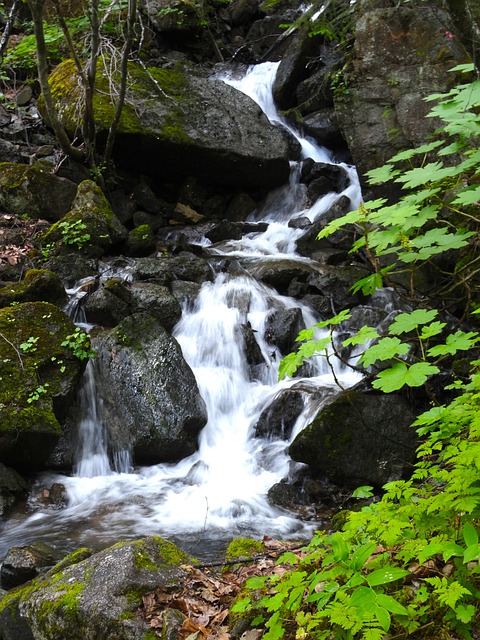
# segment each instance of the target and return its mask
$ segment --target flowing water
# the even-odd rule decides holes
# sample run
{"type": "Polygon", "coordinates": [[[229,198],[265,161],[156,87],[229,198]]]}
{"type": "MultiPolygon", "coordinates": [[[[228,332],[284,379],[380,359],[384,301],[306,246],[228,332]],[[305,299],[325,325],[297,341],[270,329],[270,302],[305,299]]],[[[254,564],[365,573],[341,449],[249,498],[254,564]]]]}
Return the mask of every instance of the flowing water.
{"type": "MultiPolygon", "coordinates": [[[[265,261],[286,260],[308,262],[295,253],[295,241],[303,231],[287,227],[290,218],[307,216],[312,222],[344,194],[357,206],[360,192],[354,169],[343,164],[351,180],[343,194],[330,193],[308,209],[303,208],[299,181],[300,163],[292,163],[290,183],[270,195],[262,209],[256,212],[251,219],[269,222],[267,232],[249,234],[240,240],[221,243],[207,248],[216,264],[222,256],[237,266],[218,274],[213,282],[204,284],[193,308],[185,308],[174,333],[194,374],[208,410],[208,422],[200,435],[198,452],[180,462],[132,469],[128,450],[118,453],[115,460],[109,460],[101,406],[95,384],[95,363],[89,363],[80,395],[82,418],[79,426],[76,475],[72,477],[44,473],[37,481],[38,488],[58,482],[66,486],[68,505],[60,510],[41,507],[33,490],[28,514],[14,514],[1,529],[0,558],[13,544],[24,544],[34,539],[43,539],[65,551],[85,545],[99,548],[117,540],[153,534],[169,537],[199,557],[209,557],[229,539],[235,536],[307,536],[316,524],[307,523],[268,502],[267,491],[276,483],[295,474],[296,466],[287,454],[289,442],[309,421],[322,402],[321,395],[305,393],[306,405],[289,439],[254,437],[254,427],[261,413],[283,389],[299,384],[299,379],[277,382],[279,361],[283,355],[269,343],[265,332],[267,316],[273,309],[300,308],[307,327],[319,320],[308,307],[256,281],[253,276],[265,261]],[[253,329],[264,359],[253,381],[238,334],[238,327],[243,324],[253,329]]],[[[272,121],[286,127],[277,114],[270,94],[277,64],[266,63],[252,68],[241,81],[225,80],[256,99],[272,121]]],[[[308,387],[329,390],[334,386],[333,376],[323,360],[312,365],[308,387]]],[[[327,150],[292,131],[302,146],[302,156],[323,162],[335,162],[327,150]]],[[[347,387],[356,380],[355,375],[336,366],[336,374],[347,387]]]]}

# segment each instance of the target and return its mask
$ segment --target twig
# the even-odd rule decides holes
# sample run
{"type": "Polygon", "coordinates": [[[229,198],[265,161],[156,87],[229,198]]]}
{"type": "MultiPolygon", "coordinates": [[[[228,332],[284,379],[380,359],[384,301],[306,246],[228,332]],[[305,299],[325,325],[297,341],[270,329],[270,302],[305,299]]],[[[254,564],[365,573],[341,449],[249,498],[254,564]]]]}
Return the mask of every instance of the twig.
{"type": "Polygon", "coordinates": [[[4,334],[0,332],[0,337],[2,338],[13,348],[17,355],[20,363],[22,370],[24,369],[23,361],[22,361],[20,353],[13,343],[9,341],[4,334]]]}

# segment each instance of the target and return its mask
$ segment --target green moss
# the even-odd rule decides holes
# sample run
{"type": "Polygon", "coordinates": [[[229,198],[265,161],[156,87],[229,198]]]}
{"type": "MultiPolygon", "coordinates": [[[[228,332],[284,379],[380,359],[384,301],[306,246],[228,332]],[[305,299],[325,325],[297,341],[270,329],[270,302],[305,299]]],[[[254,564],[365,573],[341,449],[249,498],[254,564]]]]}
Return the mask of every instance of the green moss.
{"type": "Polygon", "coordinates": [[[229,560],[244,557],[250,557],[261,552],[266,551],[262,541],[249,538],[235,538],[228,546],[226,554],[226,559],[229,560]]]}
{"type": "Polygon", "coordinates": [[[150,557],[148,553],[145,549],[139,547],[134,550],[134,564],[135,568],[156,571],[158,567],[155,564],[150,557]]]}
{"type": "Polygon", "coordinates": [[[91,556],[93,552],[89,548],[84,547],[75,551],[63,558],[60,562],[55,565],[47,572],[46,576],[53,576],[63,571],[68,567],[78,563],[86,559],[91,556]]]}

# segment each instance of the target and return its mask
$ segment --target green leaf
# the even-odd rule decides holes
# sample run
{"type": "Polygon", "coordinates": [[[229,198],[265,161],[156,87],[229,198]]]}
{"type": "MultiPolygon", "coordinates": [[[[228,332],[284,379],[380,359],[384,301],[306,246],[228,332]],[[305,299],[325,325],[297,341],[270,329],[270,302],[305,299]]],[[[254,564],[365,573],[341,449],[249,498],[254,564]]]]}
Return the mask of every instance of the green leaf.
{"type": "Polygon", "coordinates": [[[447,336],[445,344],[432,347],[427,352],[429,356],[434,357],[445,355],[453,355],[458,351],[463,351],[471,349],[479,340],[479,335],[475,332],[466,333],[460,330],[447,336]]]}
{"type": "Polygon", "coordinates": [[[453,199],[453,204],[465,205],[476,204],[480,203],[480,185],[472,186],[465,189],[458,193],[454,200],[453,199]]]}
{"type": "Polygon", "coordinates": [[[390,583],[400,579],[408,575],[411,575],[409,571],[392,566],[379,569],[366,576],[367,583],[372,587],[390,583]]]}
{"type": "Polygon", "coordinates": [[[292,377],[302,363],[302,361],[298,354],[299,353],[292,352],[283,358],[280,363],[279,368],[278,379],[281,380],[287,377],[292,377]]]}
{"type": "Polygon", "coordinates": [[[357,223],[364,220],[364,216],[358,210],[354,210],[339,218],[337,218],[328,223],[319,233],[317,236],[317,239],[321,239],[327,237],[332,234],[339,229],[347,225],[357,223]]]}
{"type": "Polygon", "coordinates": [[[396,178],[396,182],[404,183],[404,188],[409,188],[413,189],[417,187],[426,185],[434,180],[436,182],[443,179],[444,175],[449,175],[449,168],[445,169],[443,163],[439,161],[433,163],[429,163],[422,167],[416,168],[405,172],[396,178]]]}
{"type": "Polygon", "coordinates": [[[460,71],[464,73],[468,73],[476,71],[475,70],[475,65],[472,61],[472,63],[465,63],[457,65],[449,70],[449,72],[455,72],[460,71]]]}
{"type": "Polygon", "coordinates": [[[393,335],[397,335],[410,332],[422,325],[429,324],[437,315],[439,311],[436,310],[417,309],[410,313],[402,313],[396,316],[389,328],[389,333],[393,335]]]}
{"type": "Polygon", "coordinates": [[[463,558],[463,563],[465,564],[474,560],[478,560],[480,557],[480,546],[477,542],[473,544],[469,545],[465,551],[463,558]]]}
{"type": "Polygon", "coordinates": [[[355,294],[361,291],[363,295],[367,296],[373,294],[377,289],[381,289],[383,286],[383,281],[382,276],[380,272],[376,272],[368,276],[357,281],[351,288],[352,293],[355,294]]]}
{"type": "Polygon", "coordinates": [[[384,608],[377,605],[374,610],[375,616],[385,632],[388,632],[391,624],[391,618],[389,612],[384,608]]]}
{"type": "Polygon", "coordinates": [[[463,557],[465,549],[459,545],[455,543],[450,541],[442,544],[442,551],[443,559],[446,563],[452,556],[463,557]]]}
{"type": "Polygon", "coordinates": [[[400,615],[408,615],[407,609],[391,596],[383,594],[377,594],[376,599],[377,603],[392,613],[400,615]]]}
{"type": "Polygon", "coordinates": [[[241,600],[236,601],[230,610],[234,613],[243,613],[249,609],[251,605],[251,601],[249,597],[241,599],[241,600]]]}
{"type": "Polygon", "coordinates": [[[441,333],[443,329],[447,324],[439,321],[436,321],[426,326],[423,326],[420,333],[420,337],[422,340],[426,340],[432,337],[441,333]]]}
{"type": "Polygon", "coordinates": [[[367,543],[356,549],[351,558],[350,563],[350,568],[355,571],[359,571],[370,557],[377,547],[377,543],[367,543]]]}
{"type": "Polygon", "coordinates": [[[443,553],[444,547],[443,543],[439,542],[434,542],[426,545],[418,555],[418,560],[421,565],[428,559],[435,555],[443,553]]]}
{"type": "Polygon", "coordinates": [[[478,544],[479,538],[477,531],[471,523],[468,522],[464,525],[462,534],[465,542],[467,546],[478,544]]]}
{"type": "Polygon", "coordinates": [[[434,375],[440,371],[438,367],[425,362],[420,362],[414,364],[409,367],[404,363],[397,363],[392,367],[377,374],[377,378],[373,381],[372,386],[383,391],[383,392],[388,393],[398,390],[405,386],[415,387],[422,386],[430,375],[434,375]]]}
{"type": "Polygon", "coordinates": [[[345,309],[335,316],[320,322],[315,325],[318,328],[323,328],[332,326],[337,325],[351,317],[350,309],[345,309]]]}
{"type": "Polygon", "coordinates": [[[405,355],[409,350],[409,345],[400,341],[400,339],[395,337],[393,338],[387,337],[382,339],[376,344],[371,346],[364,352],[359,360],[366,368],[378,361],[382,361],[391,359],[398,355],[405,355]]]}
{"type": "Polygon", "coordinates": [[[368,183],[372,185],[377,184],[381,184],[387,182],[399,174],[399,170],[395,169],[392,164],[386,164],[378,168],[365,172],[368,179],[368,183]]]}
{"type": "Polygon", "coordinates": [[[360,499],[365,498],[369,498],[373,496],[373,487],[368,485],[367,485],[356,488],[352,493],[352,497],[355,498],[360,499]]]}
{"type": "Polygon", "coordinates": [[[459,605],[454,609],[457,619],[461,621],[462,623],[467,624],[473,619],[477,611],[476,607],[473,605],[459,605]]]}
{"type": "Polygon", "coordinates": [[[393,156],[390,160],[390,162],[397,162],[409,159],[415,155],[424,154],[430,152],[438,147],[443,144],[443,140],[438,140],[420,146],[414,149],[409,149],[398,153],[393,156]]]}
{"type": "Polygon", "coordinates": [[[334,558],[337,562],[344,561],[348,558],[349,554],[349,548],[343,536],[339,531],[330,537],[332,545],[333,552],[334,558]]]}

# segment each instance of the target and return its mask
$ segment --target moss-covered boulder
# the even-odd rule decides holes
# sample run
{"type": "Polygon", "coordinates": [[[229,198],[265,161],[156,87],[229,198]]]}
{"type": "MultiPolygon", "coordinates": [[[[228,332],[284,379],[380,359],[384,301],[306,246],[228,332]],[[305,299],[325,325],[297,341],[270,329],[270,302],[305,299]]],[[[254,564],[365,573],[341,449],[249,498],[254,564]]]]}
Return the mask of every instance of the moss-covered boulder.
{"type": "Polygon", "coordinates": [[[87,180],[80,183],[70,211],[44,234],[41,240],[44,247],[50,245],[60,245],[61,251],[80,251],[86,255],[98,257],[108,252],[126,239],[128,232],[116,216],[101,189],[93,181],[87,180]]]}
{"type": "Polygon", "coordinates": [[[13,284],[8,284],[0,288],[0,307],[4,307],[16,302],[46,301],[58,305],[63,305],[67,298],[64,286],[58,275],[53,272],[43,269],[31,269],[26,272],[24,278],[20,282],[13,284]]]}
{"type": "Polygon", "coordinates": [[[57,307],[47,302],[31,302],[0,309],[0,461],[20,470],[41,469],[57,442],[61,431],[60,424],[72,399],[84,366],[71,349],[62,345],[68,336],[74,334],[75,326],[69,317],[57,307]]]}
{"type": "MultiPolygon", "coordinates": [[[[115,142],[114,156],[117,164],[143,174],[158,177],[165,181],[185,176],[193,176],[206,183],[237,188],[269,189],[284,183],[289,175],[288,146],[287,135],[279,128],[271,125],[256,103],[247,96],[214,77],[206,77],[185,66],[170,69],[153,67],[145,69],[140,65],[129,63],[129,98],[124,107],[115,142]]],[[[67,59],[52,72],[49,80],[57,110],[64,126],[71,135],[77,135],[79,128],[79,87],[74,62],[67,59]]],[[[97,91],[94,96],[95,117],[99,141],[105,138],[113,118],[115,106],[111,98],[111,84],[116,78],[107,78],[101,62],[97,69],[97,91]]]]}
{"type": "Polygon", "coordinates": [[[181,565],[192,561],[189,557],[169,541],[153,536],[130,542],[121,542],[85,559],[85,554],[73,554],[50,570],[44,578],[38,578],[26,586],[13,590],[0,601],[0,637],[9,640],[45,639],[54,640],[142,640],[154,637],[146,623],[133,613],[142,603],[142,596],[159,587],[173,587],[184,575],[181,565]]]}
{"type": "Polygon", "coordinates": [[[17,164],[3,161],[0,165],[0,209],[13,215],[26,216],[30,218],[43,218],[52,222],[59,220],[70,208],[76,192],[76,185],[67,179],[56,176],[50,170],[39,164],[31,165],[17,164]]]}

